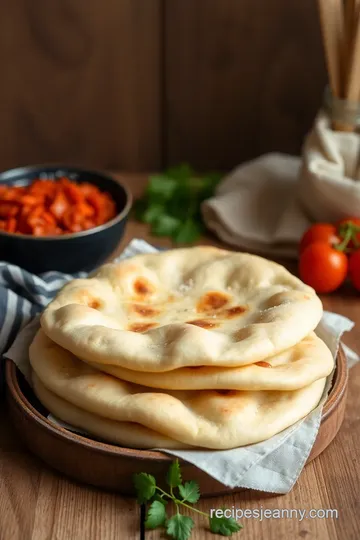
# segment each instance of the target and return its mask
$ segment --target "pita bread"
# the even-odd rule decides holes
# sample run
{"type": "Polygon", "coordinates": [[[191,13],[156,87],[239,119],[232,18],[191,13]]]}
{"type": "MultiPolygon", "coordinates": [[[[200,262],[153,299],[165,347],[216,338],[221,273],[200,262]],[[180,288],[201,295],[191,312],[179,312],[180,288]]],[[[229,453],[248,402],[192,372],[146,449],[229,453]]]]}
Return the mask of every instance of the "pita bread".
{"type": "Polygon", "coordinates": [[[46,387],[58,396],[79,408],[95,415],[119,422],[130,422],[138,424],[167,437],[192,446],[214,449],[228,449],[258,442],[269,438],[304,417],[318,404],[324,389],[325,379],[321,379],[302,389],[288,392],[266,391],[216,391],[204,390],[195,392],[189,391],[159,391],[117,379],[94,369],[54,343],[40,330],[30,347],[30,362],[35,373],[46,387]]]}
{"type": "Polygon", "coordinates": [[[189,366],[215,366],[236,367],[261,361],[295,345],[315,329],[322,315],[322,304],[315,292],[281,266],[257,256],[226,251],[211,247],[196,247],[153,254],[140,255],[119,263],[105,265],[88,279],[78,279],[67,284],[45,310],[41,318],[42,327],[49,338],[82,359],[101,364],[148,372],[163,372],[189,366]]]}
{"type": "Polygon", "coordinates": [[[324,342],[313,333],[312,333],[297,345],[263,361],[253,364],[236,368],[216,367],[188,367],[160,373],[149,373],[130,370],[120,367],[101,364],[90,364],[96,368],[123,380],[153,388],[173,390],[199,390],[203,389],[238,390],[295,390],[308,385],[321,378],[327,377],[332,371],[334,366],[334,360],[331,352],[324,342]]]}
{"type": "Polygon", "coordinates": [[[128,447],[141,449],[158,448],[176,449],[185,448],[193,448],[188,445],[186,445],[155,432],[138,424],[127,422],[117,422],[88,412],[75,406],[61,398],[46,388],[34,372],[32,378],[34,391],[38,398],[48,411],[61,420],[88,433],[105,441],[128,447]]]}

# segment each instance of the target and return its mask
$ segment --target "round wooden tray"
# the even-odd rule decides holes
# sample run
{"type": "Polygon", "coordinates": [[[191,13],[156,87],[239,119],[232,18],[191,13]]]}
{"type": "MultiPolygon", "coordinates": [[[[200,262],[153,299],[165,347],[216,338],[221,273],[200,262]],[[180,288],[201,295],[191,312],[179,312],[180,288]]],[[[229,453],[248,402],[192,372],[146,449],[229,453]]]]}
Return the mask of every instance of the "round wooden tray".
{"type": "MultiPolygon", "coordinates": [[[[7,360],[5,369],[7,386],[6,392],[8,408],[12,422],[19,436],[31,451],[56,470],[78,481],[106,489],[115,490],[126,495],[134,495],[132,477],[134,473],[143,472],[151,473],[160,479],[164,478],[172,458],[158,451],[137,450],[119,447],[79,435],[57,426],[46,419],[47,411],[39,402],[23,377],[12,361],[7,360]]],[[[307,462],[317,457],[329,445],[336,435],[341,425],[345,409],[347,386],[347,364],[344,352],[341,348],[338,355],[336,370],[331,391],[324,407],[320,429],[307,462]]],[[[193,479],[198,481],[202,494],[206,496],[222,495],[243,489],[232,490],[212,478],[189,463],[183,462],[182,467],[184,479],[193,479]]]]}

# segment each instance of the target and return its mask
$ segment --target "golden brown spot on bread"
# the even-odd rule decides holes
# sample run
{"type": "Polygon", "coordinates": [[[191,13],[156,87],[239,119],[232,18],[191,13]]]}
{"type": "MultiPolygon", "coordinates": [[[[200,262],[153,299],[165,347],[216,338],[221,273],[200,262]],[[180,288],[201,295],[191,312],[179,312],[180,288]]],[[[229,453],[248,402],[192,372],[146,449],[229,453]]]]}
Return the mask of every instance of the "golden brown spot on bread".
{"type": "Polygon", "coordinates": [[[264,361],[258,361],[260,362],[257,362],[254,364],[260,367],[269,368],[273,367],[268,362],[264,361]]]}
{"type": "Polygon", "coordinates": [[[216,323],[212,321],[204,319],[200,319],[196,320],[188,321],[188,324],[191,324],[205,329],[214,328],[219,326],[219,323],[216,323]]]}
{"type": "Polygon", "coordinates": [[[88,306],[94,309],[98,309],[100,308],[102,304],[100,300],[96,299],[92,299],[88,304],[88,306]]]}
{"type": "Polygon", "coordinates": [[[160,313],[160,311],[153,308],[154,307],[143,305],[137,304],[133,304],[131,307],[133,311],[140,315],[147,317],[151,317],[156,315],[160,313]]]}
{"type": "Polygon", "coordinates": [[[129,326],[129,330],[135,332],[144,332],[148,330],[157,326],[157,324],[155,323],[140,322],[138,323],[134,323],[129,326]]]}
{"type": "Polygon", "coordinates": [[[134,285],[134,290],[137,295],[142,296],[147,296],[152,294],[155,290],[155,288],[146,278],[142,277],[139,277],[135,280],[134,285]]]}
{"type": "Polygon", "coordinates": [[[217,310],[221,308],[228,303],[230,299],[229,295],[222,292],[217,291],[213,291],[207,293],[201,297],[197,305],[197,312],[205,312],[210,311],[217,310]]]}
{"type": "Polygon", "coordinates": [[[95,309],[99,309],[102,305],[102,301],[99,299],[93,297],[90,292],[86,290],[78,291],[75,298],[78,303],[89,306],[91,308],[95,309]]]}
{"type": "Polygon", "coordinates": [[[238,305],[240,306],[235,306],[227,309],[222,312],[221,315],[222,315],[226,318],[233,318],[241,315],[248,310],[246,306],[242,306],[238,305]]]}
{"type": "Polygon", "coordinates": [[[88,383],[87,388],[94,388],[95,386],[95,384],[93,383],[89,384],[88,383]]]}

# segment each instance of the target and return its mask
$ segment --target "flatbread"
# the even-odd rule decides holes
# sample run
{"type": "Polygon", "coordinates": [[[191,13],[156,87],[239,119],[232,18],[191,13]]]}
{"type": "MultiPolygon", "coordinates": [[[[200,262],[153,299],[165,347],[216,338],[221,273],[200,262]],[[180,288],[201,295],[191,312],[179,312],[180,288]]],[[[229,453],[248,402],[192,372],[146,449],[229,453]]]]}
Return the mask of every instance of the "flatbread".
{"type": "Polygon", "coordinates": [[[95,415],[119,422],[132,422],[185,444],[212,449],[228,449],[258,442],[267,439],[291,425],[308,414],[318,404],[324,389],[325,379],[321,379],[302,389],[288,392],[268,391],[216,391],[204,390],[195,392],[191,391],[160,391],[120,380],[104,373],[97,371],[54,343],[40,330],[31,345],[29,353],[32,369],[46,387],[58,396],[79,408],[95,415]]]}
{"type": "Polygon", "coordinates": [[[315,329],[322,315],[322,305],[314,290],[304,284],[280,265],[254,255],[230,252],[211,247],[195,247],[152,254],[140,255],[119,263],[104,265],[91,278],[74,280],[65,286],[45,310],[41,318],[41,325],[48,337],[80,358],[92,362],[146,372],[163,372],[189,366],[215,366],[236,367],[261,361],[295,345],[315,329]]]}
{"type": "Polygon", "coordinates": [[[331,352],[324,342],[313,333],[296,345],[263,361],[253,364],[236,368],[218,367],[188,367],[160,373],[149,373],[130,370],[118,366],[90,363],[94,367],[123,380],[154,388],[169,390],[199,390],[203,389],[222,390],[296,390],[312,383],[317,380],[328,376],[334,368],[334,359],[331,352]]]}
{"type": "Polygon", "coordinates": [[[113,443],[123,446],[140,449],[160,448],[173,449],[187,449],[194,448],[155,432],[138,424],[127,422],[117,422],[86,411],[66,401],[47,389],[34,372],[32,378],[34,392],[46,409],[59,419],[67,423],[107,442],[113,443]]]}

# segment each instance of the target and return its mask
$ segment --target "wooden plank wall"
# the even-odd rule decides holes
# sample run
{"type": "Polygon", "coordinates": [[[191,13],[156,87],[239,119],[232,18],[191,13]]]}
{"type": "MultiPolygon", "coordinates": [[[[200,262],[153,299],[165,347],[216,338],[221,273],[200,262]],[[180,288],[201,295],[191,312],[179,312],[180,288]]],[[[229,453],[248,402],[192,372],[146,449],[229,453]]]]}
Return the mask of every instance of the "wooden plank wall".
{"type": "Polygon", "coordinates": [[[278,150],[297,153],[321,100],[325,79],[315,0],[290,1],[286,0],[97,0],[54,0],[43,2],[28,0],[1,0],[0,35],[1,82],[0,87],[0,169],[31,163],[54,161],[72,162],[89,166],[143,171],[159,168],[185,160],[200,168],[227,168],[267,151],[278,150]]]}
{"type": "Polygon", "coordinates": [[[315,0],[169,0],[166,4],[166,23],[167,141],[166,153],[169,163],[187,160],[199,167],[226,168],[269,151],[299,152],[304,134],[309,128],[321,100],[325,82],[325,76],[315,0]]]}
{"type": "Polygon", "coordinates": [[[1,0],[0,33],[0,59],[1,73],[0,96],[0,169],[31,163],[59,161],[109,168],[149,170],[158,166],[161,160],[160,147],[160,41],[161,36],[159,0],[52,0],[39,2],[32,0],[1,0]]]}

